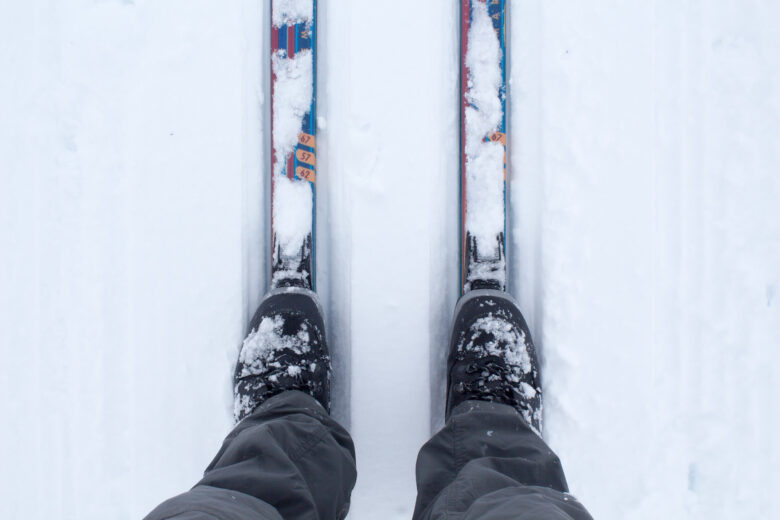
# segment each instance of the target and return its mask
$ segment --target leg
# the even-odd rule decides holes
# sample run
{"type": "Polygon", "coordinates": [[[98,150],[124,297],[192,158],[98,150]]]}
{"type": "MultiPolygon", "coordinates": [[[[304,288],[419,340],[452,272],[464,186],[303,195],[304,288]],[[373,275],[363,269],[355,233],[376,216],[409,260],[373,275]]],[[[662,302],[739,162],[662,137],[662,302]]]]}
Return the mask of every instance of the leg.
{"type": "Polygon", "coordinates": [[[235,369],[234,386],[234,409],[237,425],[229,435],[201,481],[189,492],[165,502],[148,516],[146,520],[207,520],[294,520],[343,519],[348,511],[350,495],[356,480],[354,447],[348,433],[329,416],[330,397],[329,392],[330,363],[321,311],[316,295],[306,289],[286,288],[273,291],[266,296],[252,321],[235,369]]]}
{"type": "Polygon", "coordinates": [[[466,520],[589,520],[590,516],[579,502],[567,493],[568,489],[560,462],[538,434],[541,430],[542,389],[536,352],[527,326],[515,301],[504,292],[493,290],[473,290],[462,297],[456,309],[449,351],[446,415],[448,424],[421,449],[417,465],[418,498],[414,516],[415,520],[455,518],[466,520]]]}
{"type": "Polygon", "coordinates": [[[229,434],[219,452],[206,471],[204,478],[190,491],[163,503],[148,516],[146,520],[180,519],[261,520],[343,518],[348,510],[350,493],[355,484],[356,474],[353,444],[347,432],[332,419],[315,399],[301,391],[289,391],[268,399],[229,434]]]}
{"type": "Polygon", "coordinates": [[[442,518],[461,518],[465,520],[559,520],[586,520],[591,518],[582,505],[570,495],[559,459],[513,407],[503,404],[471,400],[458,405],[452,412],[446,426],[423,447],[419,455],[417,465],[418,497],[413,520],[430,520],[442,518]]]}

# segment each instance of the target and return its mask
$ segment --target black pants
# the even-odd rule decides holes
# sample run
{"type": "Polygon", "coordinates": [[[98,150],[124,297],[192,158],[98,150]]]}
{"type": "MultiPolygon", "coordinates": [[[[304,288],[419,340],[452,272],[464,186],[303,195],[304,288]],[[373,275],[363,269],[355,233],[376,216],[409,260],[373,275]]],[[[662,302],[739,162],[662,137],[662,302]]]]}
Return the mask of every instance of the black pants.
{"type": "MultiPolygon", "coordinates": [[[[304,520],[340,520],[346,515],[356,478],[354,447],[349,434],[331,418],[313,398],[301,392],[286,392],[269,400],[235,427],[206,471],[203,479],[190,491],[164,502],[147,516],[145,520],[304,520]]],[[[582,520],[591,518],[582,505],[567,492],[567,485],[559,459],[510,406],[469,400],[456,408],[446,426],[421,449],[417,463],[418,497],[413,520],[455,519],[464,520],[523,520],[582,520]]]]}

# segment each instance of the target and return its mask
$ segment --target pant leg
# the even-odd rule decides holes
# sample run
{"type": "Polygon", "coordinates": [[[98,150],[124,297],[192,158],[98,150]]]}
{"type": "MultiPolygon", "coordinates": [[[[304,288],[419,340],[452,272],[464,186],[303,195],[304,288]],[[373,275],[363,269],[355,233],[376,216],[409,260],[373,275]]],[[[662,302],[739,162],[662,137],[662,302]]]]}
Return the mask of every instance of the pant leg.
{"type": "Polygon", "coordinates": [[[299,391],[289,391],[271,398],[235,427],[225,440],[218,454],[206,470],[204,477],[193,489],[158,506],[145,520],[306,520],[343,519],[348,510],[350,497],[356,478],[354,447],[348,433],[330,417],[314,398],[299,391]]]}
{"type": "Polygon", "coordinates": [[[465,520],[593,520],[585,508],[569,493],[560,460],[511,406],[479,401],[467,401],[455,408],[446,426],[421,449],[417,463],[418,497],[413,520],[459,519],[465,520]]]}

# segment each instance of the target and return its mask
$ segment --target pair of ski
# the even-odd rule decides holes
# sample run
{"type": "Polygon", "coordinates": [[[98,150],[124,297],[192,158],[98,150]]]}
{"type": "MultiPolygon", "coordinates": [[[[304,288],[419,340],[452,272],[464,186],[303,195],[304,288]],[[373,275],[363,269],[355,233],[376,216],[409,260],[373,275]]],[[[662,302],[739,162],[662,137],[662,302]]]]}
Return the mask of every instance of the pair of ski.
{"type": "MultiPolygon", "coordinates": [[[[507,204],[506,171],[507,107],[506,76],[506,0],[461,0],[461,148],[460,162],[461,208],[461,251],[460,284],[462,295],[476,289],[506,290],[506,220],[507,204]]],[[[271,186],[271,290],[288,287],[316,290],[316,116],[317,0],[271,0],[271,133],[272,137],[271,186]]]]}
{"type": "MultiPolygon", "coordinates": [[[[461,0],[461,153],[460,157],[461,251],[460,296],[453,323],[448,361],[447,414],[460,399],[494,400],[515,407],[538,433],[541,427],[541,393],[534,350],[525,323],[516,304],[507,293],[506,240],[507,184],[506,126],[507,122],[505,0],[461,0]]],[[[278,391],[293,389],[306,391],[329,409],[329,357],[325,339],[323,314],[315,292],[317,147],[316,124],[317,0],[271,0],[271,126],[272,146],[271,177],[271,286],[252,321],[235,369],[236,420],[251,412],[253,404],[278,391]]]]}

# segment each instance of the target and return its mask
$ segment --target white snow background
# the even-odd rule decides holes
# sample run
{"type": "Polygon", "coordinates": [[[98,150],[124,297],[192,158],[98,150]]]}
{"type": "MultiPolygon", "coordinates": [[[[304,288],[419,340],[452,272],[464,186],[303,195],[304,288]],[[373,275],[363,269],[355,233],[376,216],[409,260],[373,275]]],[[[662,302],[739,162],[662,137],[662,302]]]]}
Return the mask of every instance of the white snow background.
{"type": "MultiPolygon", "coordinates": [[[[545,437],[562,458],[571,488],[598,519],[775,519],[780,517],[780,398],[780,31],[780,2],[752,0],[515,1],[511,4],[510,73],[511,291],[519,298],[544,359],[545,437]]],[[[0,519],[134,519],[196,483],[231,425],[230,375],[246,325],[267,283],[268,65],[268,8],[258,0],[44,0],[5,2],[0,7],[0,244],[0,519]]],[[[413,507],[415,454],[442,418],[444,344],[458,289],[458,2],[319,0],[318,275],[336,367],[335,412],[355,436],[360,474],[351,519],[409,519],[413,507]]]]}

